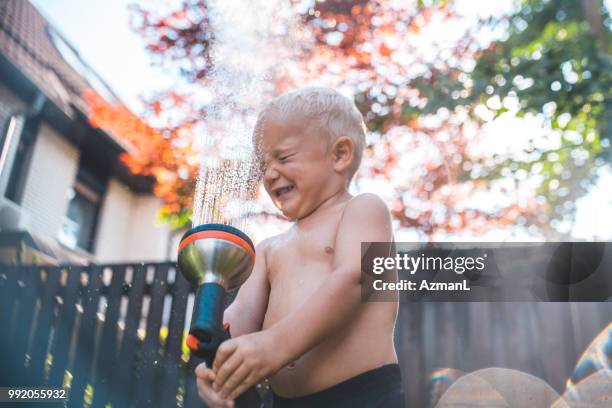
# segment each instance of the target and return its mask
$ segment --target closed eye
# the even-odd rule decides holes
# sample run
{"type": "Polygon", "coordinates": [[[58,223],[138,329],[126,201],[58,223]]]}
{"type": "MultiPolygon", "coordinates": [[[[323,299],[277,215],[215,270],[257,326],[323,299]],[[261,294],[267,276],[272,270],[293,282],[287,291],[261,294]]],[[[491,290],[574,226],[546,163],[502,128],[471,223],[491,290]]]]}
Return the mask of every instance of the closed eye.
{"type": "Polygon", "coordinates": [[[284,162],[296,154],[294,153],[295,154],[290,154],[282,156],[279,156],[278,159],[280,162],[284,162]]]}

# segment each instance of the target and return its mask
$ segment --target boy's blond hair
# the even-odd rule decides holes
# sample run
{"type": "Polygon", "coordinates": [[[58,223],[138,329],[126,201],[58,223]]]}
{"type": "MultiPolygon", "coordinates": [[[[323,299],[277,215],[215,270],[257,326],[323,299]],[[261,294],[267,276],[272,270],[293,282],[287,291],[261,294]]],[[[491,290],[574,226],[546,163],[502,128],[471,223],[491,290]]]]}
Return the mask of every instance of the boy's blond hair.
{"type": "Polygon", "coordinates": [[[270,102],[259,115],[255,128],[255,138],[263,132],[264,123],[266,119],[272,116],[281,120],[298,119],[306,120],[308,126],[314,126],[328,137],[327,143],[328,147],[341,136],[348,136],[352,140],[355,147],[353,160],[349,168],[349,182],[352,178],[360,165],[365,144],[365,126],[363,117],[353,102],[335,90],[321,87],[306,87],[289,92],[277,97],[270,102]]]}

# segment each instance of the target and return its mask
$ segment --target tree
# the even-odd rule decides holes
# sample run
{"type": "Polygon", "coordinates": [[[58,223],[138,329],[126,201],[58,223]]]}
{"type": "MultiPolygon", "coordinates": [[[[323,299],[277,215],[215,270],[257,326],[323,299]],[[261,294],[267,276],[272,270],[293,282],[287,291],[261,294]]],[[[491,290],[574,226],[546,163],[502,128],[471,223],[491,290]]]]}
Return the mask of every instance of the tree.
{"type": "Polygon", "coordinates": [[[176,228],[184,225],[188,220],[192,204],[193,190],[193,181],[197,177],[199,165],[198,158],[190,140],[182,135],[190,130],[194,122],[184,122],[178,126],[156,129],[149,125],[119,102],[111,104],[106,101],[95,91],[87,90],[84,95],[90,109],[89,121],[93,126],[103,128],[122,140],[130,149],[119,157],[133,174],[153,177],[155,181],[154,193],[163,199],[163,205],[160,211],[160,216],[176,228]]]}
{"type": "Polygon", "coordinates": [[[518,11],[511,16],[493,21],[492,25],[506,27],[506,37],[493,42],[479,55],[474,69],[449,71],[434,70],[431,78],[421,80],[416,84],[427,96],[428,102],[424,110],[435,111],[440,108],[453,109],[465,106],[478,121],[478,109],[491,118],[496,118],[511,110],[520,117],[530,114],[543,116],[545,124],[553,130],[548,136],[548,142],[532,140],[521,155],[514,157],[497,157],[477,163],[483,168],[475,178],[487,181],[510,175],[515,178],[526,175],[540,179],[536,193],[545,204],[542,221],[573,217],[575,200],[584,194],[595,179],[598,168],[609,165],[612,128],[612,56],[610,52],[610,17],[602,2],[595,0],[559,0],[553,1],[532,0],[524,1],[518,11]],[[441,76],[456,79],[447,83],[441,83],[432,79],[441,76]]]}
{"type": "MultiPolygon", "coordinates": [[[[517,224],[546,228],[548,216],[559,204],[551,194],[542,202],[529,194],[488,209],[470,203],[470,198],[494,188],[518,189],[503,182],[526,170],[553,175],[559,166],[517,161],[510,157],[490,157],[473,149],[480,137],[479,128],[483,121],[478,114],[495,94],[504,102],[509,97],[518,98],[521,104],[517,115],[548,109],[556,102],[550,123],[570,129],[598,129],[593,137],[586,131],[582,143],[574,143],[557,153],[563,161],[579,148],[590,152],[589,161],[602,152],[599,126],[605,122],[599,102],[609,88],[609,74],[599,48],[589,44],[588,71],[603,86],[594,91],[585,84],[582,102],[571,111],[564,102],[573,100],[578,84],[565,92],[544,94],[538,89],[543,75],[549,76],[541,63],[527,63],[537,48],[543,57],[557,56],[549,65],[569,74],[570,70],[557,65],[568,60],[556,55],[560,52],[580,63],[586,50],[554,46],[559,24],[564,24],[567,38],[576,39],[578,48],[592,35],[574,18],[580,11],[563,0],[544,2],[531,1],[510,18],[481,22],[451,42],[422,47],[418,40],[424,30],[455,23],[460,20],[459,12],[451,2],[439,1],[403,3],[367,0],[326,0],[303,8],[303,2],[292,2],[294,13],[300,17],[300,40],[293,43],[292,60],[282,61],[293,69],[274,71],[270,77],[274,85],[272,95],[313,81],[353,91],[371,134],[358,183],[378,182],[392,187],[389,196],[394,217],[400,226],[417,229],[432,240],[442,234],[466,231],[480,233],[492,228],[517,224]],[[504,24],[509,21],[507,38],[492,43],[484,50],[477,40],[481,28],[504,24]],[[559,23],[551,10],[560,5],[566,17],[559,23]],[[563,123],[566,111],[572,118],[563,123]]],[[[131,126],[132,138],[144,140],[145,150],[133,152],[131,171],[154,175],[161,186],[156,191],[164,196],[166,213],[181,221],[187,218],[192,194],[189,179],[176,176],[191,156],[185,151],[171,157],[161,156],[145,139],[152,137],[158,150],[192,146],[180,136],[200,121],[206,121],[206,106],[196,103],[189,93],[179,95],[175,92],[159,92],[150,102],[146,121],[173,111],[174,123],[141,133],[141,128],[131,126]]],[[[186,80],[205,88],[214,62],[209,51],[217,39],[210,25],[208,3],[203,0],[184,0],[178,8],[157,13],[136,5],[133,11],[134,27],[147,42],[147,48],[160,64],[178,68],[186,80]]],[[[98,124],[108,126],[123,120],[107,114],[98,124]]],[[[499,117],[507,108],[489,103],[487,109],[499,117]]],[[[270,37],[279,50],[285,44],[283,35],[270,37]]],[[[195,165],[182,173],[191,178],[196,172],[195,165]]],[[[292,33],[289,24],[284,33],[292,33]]]]}
{"type": "Polygon", "coordinates": [[[343,85],[347,83],[357,90],[356,101],[364,115],[375,142],[368,145],[365,169],[360,175],[365,179],[380,179],[393,187],[392,212],[400,227],[413,228],[432,240],[449,233],[460,233],[466,231],[478,234],[497,227],[503,227],[519,223],[542,226],[537,217],[539,205],[531,201],[517,200],[495,208],[482,208],[466,203],[467,199],[489,188],[489,183],[465,177],[466,169],[480,159],[469,147],[478,143],[477,124],[466,116],[468,109],[428,109],[428,93],[420,86],[422,77],[439,86],[452,82],[462,66],[476,59],[480,50],[476,45],[476,38],[480,25],[469,29],[455,41],[448,44],[430,44],[430,48],[421,47],[415,40],[424,29],[441,29],[459,19],[456,9],[448,2],[433,2],[417,8],[413,4],[391,5],[385,2],[366,2],[352,7],[338,8],[335,2],[323,2],[320,10],[316,7],[310,22],[317,37],[316,55],[327,55],[313,75],[324,75],[340,66],[343,85]],[[329,40],[334,31],[343,31],[342,40],[334,45],[329,40]],[[345,31],[341,30],[338,23],[334,25],[329,22],[345,22],[345,31]],[[406,166],[410,160],[415,160],[415,166],[406,166]],[[336,61],[336,66],[330,66],[328,61],[336,61]],[[332,26],[331,30],[320,29],[332,26]]]}

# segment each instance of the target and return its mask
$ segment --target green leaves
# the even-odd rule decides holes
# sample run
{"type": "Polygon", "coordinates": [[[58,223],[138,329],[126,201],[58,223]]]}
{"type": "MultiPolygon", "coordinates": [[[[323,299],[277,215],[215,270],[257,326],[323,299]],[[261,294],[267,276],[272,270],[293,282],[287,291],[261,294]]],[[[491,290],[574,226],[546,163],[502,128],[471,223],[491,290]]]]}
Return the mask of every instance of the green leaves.
{"type": "MultiPolygon", "coordinates": [[[[553,219],[571,215],[574,201],[586,192],[597,168],[609,163],[612,126],[612,57],[594,34],[597,30],[584,18],[584,11],[592,2],[561,0],[530,0],[506,20],[491,22],[499,26],[506,22],[507,36],[493,43],[478,56],[474,70],[465,70],[459,75],[451,69],[444,71],[430,69],[435,80],[415,79],[412,83],[428,101],[421,111],[406,108],[412,114],[430,115],[442,107],[452,110],[459,106],[467,107],[473,117],[483,123],[510,111],[504,102],[507,97],[519,99],[517,118],[530,114],[545,118],[544,123],[560,136],[560,147],[541,150],[536,158],[525,160],[509,157],[488,168],[476,178],[491,181],[510,176],[514,178],[519,171],[525,171],[541,180],[536,193],[545,199],[553,219]],[[467,76],[469,81],[458,79],[467,76]]],[[[604,32],[608,38],[611,34],[608,25],[604,32]]],[[[602,20],[606,18],[605,11],[601,6],[602,20]]]]}

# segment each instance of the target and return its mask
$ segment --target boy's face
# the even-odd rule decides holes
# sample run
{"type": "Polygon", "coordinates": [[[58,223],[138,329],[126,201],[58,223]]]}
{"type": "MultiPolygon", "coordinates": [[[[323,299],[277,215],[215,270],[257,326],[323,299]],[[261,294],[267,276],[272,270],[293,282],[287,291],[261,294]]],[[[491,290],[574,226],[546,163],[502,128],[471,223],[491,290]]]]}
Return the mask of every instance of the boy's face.
{"type": "Polygon", "coordinates": [[[265,130],[259,140],[264,168],[263,181],[266,190],[275,205],[287,217],[293,219],[300,219],[310,214],[327,199],[329,194],[327,186],[334,173],[332,156],[328,151],[325,137],[303,124],[293,123],[285,123],[270,120],[266,122],[265,130]]]}

